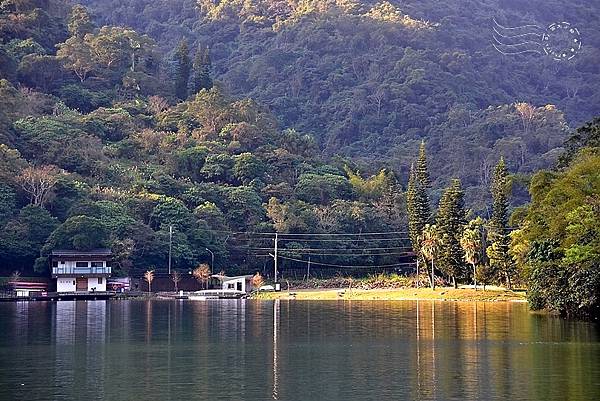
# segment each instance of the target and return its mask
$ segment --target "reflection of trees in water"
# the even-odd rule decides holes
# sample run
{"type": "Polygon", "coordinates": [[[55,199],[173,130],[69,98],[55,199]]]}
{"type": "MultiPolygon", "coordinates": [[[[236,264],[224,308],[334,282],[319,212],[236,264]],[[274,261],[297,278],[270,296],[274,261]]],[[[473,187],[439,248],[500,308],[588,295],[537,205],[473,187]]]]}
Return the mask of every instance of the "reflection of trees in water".
{"type": "MultiPolygon", "coordinates": [[[[46,331],[51,338],[45,366],[31,369],[37,375],[29,380],[48,389],[49,400],[54,393],[70,399],[94,398],[98,394],[105,399],[182,399],[191,394],[201,399],[214,399],[225,391],[231,400],[256,399],[408,399],[421,400],[444,399],[482,400],[494,397],[507,399],[592,400],[599,369],[598,331],[587,323],[567,321],[543,315],[530,315],[526,306],[507,303],[419,302],[271,302],[237,301],[230,302],[113,301],[106,302],[60,302],[35,309],[35,304],[11,306],[14,312],[7,315],[7,340],[21,345],[38,339],[46,331]]],[[[23,361],[43,359],[28,353],[42,349],[37,344],[33,347],[19,347],[23,361]]],[[[0,385],[9,379],[0,377],[0,385]]]]}

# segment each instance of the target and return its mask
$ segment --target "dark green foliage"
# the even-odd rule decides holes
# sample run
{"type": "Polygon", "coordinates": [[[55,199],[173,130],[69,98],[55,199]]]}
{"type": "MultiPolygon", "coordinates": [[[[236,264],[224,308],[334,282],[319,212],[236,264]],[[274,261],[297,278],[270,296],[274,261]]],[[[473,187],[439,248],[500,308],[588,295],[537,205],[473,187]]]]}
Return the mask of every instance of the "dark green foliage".
{"type": "MultiPolygon", "coordinates": [[[[597,4],[586,0],[575,0],[567,4],[558,0],[534,0],[527,2],[488,0],[471,1],[459,0],[382,3],[367,1],[345,3],[320,1],[283,4],[259,0],[240,2],[214,2],[185,0],[162,1],[134,0],[135,7],[125,6],[115,0],[86,0],[87,4],[108,21],[133,27],[154,37],[165,51],[174,48],[183,34],[191,42],[210,46],[214,79],[235,96],[251,97],[270,107],[284,127],[311,133],[327,154],[339,154],[374,165],[374,170],[384,167],[390,158],[405,178],[420,140],[427,140],[432,188],[431,198],[437,201],[439,190],[457,175],[463,183],[466,203],[478,214],[485,213],[490,200],[488,170],[502,153],[511,172],[530,174],[538,169],[553,167],[569,128],[600,114],[598,54],[599,31],[586,32],[585,50],[567,63],[557,63],[547,57],[531,53],[512,57],[500,55],[490,44],[492,16],[505,25],[535,23],[543,27],[559,15],[580,27],[596,25],[597,4]],[[525,99],[536,108],[533,119],[525,128],[514,104],[525,99]]],[[[514,192],[512,203],[516,205],[527,202],[527,193],[523,190],[514,192]]]]}
{"type": "Polygon", "coordinates": [[[14,191],[8,186],[3,183],[0,186],[0,227],[12,216],[16,207],[16,195],[14,191]]]}
{"type": "Polygon", "coordinates": [[[600,317],[600,271],[598,263],[600,259],[600,175],[600,154],[597,147],[581,148],[574,155],[570,164],[557,173],[541,172],[533,176],[530,188],[532,200],[523,219],[522,228],[513,239],[512,249],[524,248],[525,258],[523,273],[527,277],[529,288],[528,295],[533,309],[547,308],[565,315],[584,317],[600,317]]]}
{"type": "Polygon", "coordinates": [[[340,175],[328,174],[316,174],[308,173],[300,176],[296,188],[296,194],[300,200],[310,201],[321,204],[325,204],[330,202],[335,199],[346,199],[350,197],[351,192],[351,188],[347,178],[340,175]]]}
{"type": "Polygon", "coordinates": [[[451,185],[442,194],[436,219],[436,226],[438,231],[439,245],[439,255],[437,261],[437,266],[443,273],[452,278],[456,288],[458,281],[466,274],[466,268],[463,249],[460,242],[466,221],[466,216],[464,206],[464,194],[462,189],[460,180],[454,179],[451,185]]]}
{"type": "Polygon", "coordinates": [[[188,85],[190,77],[191,65],[187,41],[184,38],[178,45],[173,56],[174,72],[174,84],[175,96],[181,99],[187,99],[188,95],[188,85]]]}
{"type": "Polygon", "coordinates": [[[30,54],[23,57],[19,63],[17,72],[19,81],[28,86],[34,88],[47,92],[56,90],[61,83],[65,83],[66,72],[61,63],[56,57],[45,55],[30,54]]]}
{"type": "Polygon", "coordinates": [[[55,230],[48,238],[43,248],[42,252],[46,253],[54,249],[64,249],[89,250],[108,246],[108,233],[105,226],[100,219],[83,215],[77,215],[70,217],[55,230]]]}
{"type": "Polygon", "coordinates": [[[71,108],[76,109],[83,113],[88,113],[100,107],[104,107],[109,106],[111,102],[111,98],[110,94],[103,92],[92,91],[76,84],[62,86],[58,91],[58,95],[65,104],[66,105],[71,108]]]}
{"type": "Polygon", "coordinates": [[[598,117],[578,128],[568,139],[565,144],[566,149],[564,154],[561,157],[559,161],[559,166],[566,167],[583,147],[600,148],[600,117],[598,117]]]}
{"type": "Polygon", "coordinates": [[[511,184],[504,159],[501,157],[495,168],[490,188],[493,201],[491,218],[489,221],[489,237],[490,245],[487,250],[487,255],[490,261],[490,265],[503,281],[504,280],[508,288],[510,288],[515,278],[516,270],[516,266],[509,253],[510,241],[510,233],[508,225],[508,212],[509,202],[508,198],[511,190],[511,184]]]}
{"type": "Polygon", "coordinates": [[[68,21],[68,29],[71,36],[75,36],[81,38],[83,38],[86,34],[94,32],[95,27],[86,8],[80,5],[74,5],[71,11],[68,21]]]}
{"type": "Polygon", "coordinates": [[[213,83],[211,76],[212,64],[208,47],[200,47],[196,52],[193,63],[193,72],[191,81],[193,95],[203,89],[212,89],[213,83]]]}
{"type": "Polygon", "coordinates": [[[431,183],[428,168],[427,158],[426,153],[425,143],[426,142],[422,141],[419,148],[419,155],[416,164],[415,175],[416,173],[416,178],[420,184],[424,188],[431,188],[431,183]]]}
{"type": "Polygon", "coordinates": [[[35,259],[40,255],[40,250],[48,237],[58,225],[57,219],[51,216],[49,212],[37,206],[29,205],[20,210],[15,218],[8,221],[4,226],[0,234],[0,264],[4,269],[9,268],[30,271],[35,259]]]}
{"type": "Polygon", "coordinates": [[[428,189],[430,185],[428,169],[424,143],[422,142],[420,148],[416,169],[414,164],[411,166],[406,195],[406,202],[409,234],[415,254],[420,255],[421,251],[420,241],[425,225],[431,222],[431,214],[429,202],[428,189]]]}

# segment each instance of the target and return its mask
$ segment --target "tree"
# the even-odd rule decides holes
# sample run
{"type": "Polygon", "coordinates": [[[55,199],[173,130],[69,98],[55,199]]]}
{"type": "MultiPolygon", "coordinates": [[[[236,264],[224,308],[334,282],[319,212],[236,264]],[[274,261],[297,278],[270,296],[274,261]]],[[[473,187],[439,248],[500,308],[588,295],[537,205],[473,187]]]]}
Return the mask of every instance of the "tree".
{"type": "Polygon", "coordinates": [[[525,102],[515,103],[515,108],[519,114],[521,118],[525,137],[528,136],[531,123],[535,114],[535,110],[536,110],[534,106],[525,102]]]}
{"type": "Polygon", "coordinates": [[[262,287],[264,283],[264,279],[262,275],[258,272],[256,272],[253,276],[251,280],[252,287],[257,290],[258,290],[262,287]]]}
{"type": "Polygon", "coordinates": [[[174,73],[174,83],[175,95],[180,99],[187,99],[188,95],[188,86],[190,75],[191,63],[190,65],[189,50],[187,42],[184,38],[178,45],[175,50],[174,59],[175,70],[174,73]]]}
{"type": "Polygon", "coordinates": [[[438,265],[441,271],[451,277],[455,288],[457,288],[457,281],[464,273],[464,252],[460,242],[463,235],[465,221],[464,200],[464,194],[462,189],[460,180],[454,179],[450,187],[445,190],[441,198],[436,222],[439,235],[439,245],[440,251],[438,259],[438,265]]]}
{"type": "Polygon", "coordinates": [[[575,132],[569,137],[565,143],[565,153],[559,158],[559,167],[567,167],[571,161],[575,158],[581,149],[587,147],[591,148],[600,147],[600,117],[596,117],[582,126],[577,128],[575,132]]]}
{"type": "Polygon", "coordinates": [[[57,57],[62,61],[65,68],[74,72],[79,79],[83,83],[91,72],[97,68],[90,46],[80,38],[76,37],[71,37],[64,42],[58,45],[57,57]]]}
{"type": "Polygon", "coordinates": [[[473,269],[473,281],[475,290],[477,290],[477,265],[483,260],[483,241],[482,237],[483,225],[483,220],[479,217],[470,221],[464,231],[459,243],[463,247],[465,261],[471,265],[473,269]]]}
{"type": "Polygon", "coordinates": [[[430,176],[429,176],[427,159],[425,142],[422,141],[419,148],[419,155],[417,160],[416,171],[416,177],[419,182],[425,189],[429,189],[431,186],[430,176]]]}
{"type": "Polygon", "coordinates": [[[123,64],[128,59],[129,39],[127,34],[130,30],[118,27],[103,26],[97,34],[93,35],[86,35],[85,40],[86,44],[90,47],[95,62],[104,67],[109,69],[117,65],[123,64]]]}
{"type": "Polygon", "coordinates": [[[489,231],[490,245],[486,251],[491,267],[504,278],[508,289],[512,289],[512,282],[515,272],[515,266],[509,252],[511,243],[508,222],[508,208],[509,204],[508,199],[511,185],[503,156],[501,157],[495,169],[491,184],[491,192],[493,200],[492,211],[492,215],[489,224],[489,231]]]}
{"type": "Polygon", "coordinates": [[[486,264],[482,264],[477,266],[475,271],[476,275],[476,281],[483,285],[483,290],[486,291],[486,285],[490,284],[494,278],[495,274],[493,269],[490,265],[486,264]]]}
{"type": "Polygon", "coordinates": [[[16,209],[16,195],[12,188],[4,184],[0,184],[0,227],[2,227],[6,221],[13,215],[16,209]]]}
{"type": "Polygon", "coordinates": [[[197,93],[201,90],[204,89],[208,90],[212,88],[213,84],[211,76],[212,67],[209,48],[207,47],[197,49],[194,59],[193,66],[192,87],[193,93],[197,93]]]}
{"type": "Polygon", "coordinates": [[[152,282],[154,279],[154,270],[149,270],[145,272],[143,277],[148,284],[149,292],[152,292],[151,287],[152,282]]]}
{"type": "MultiPolygon", "coordinates": [[[[0,182],[6,184],[12,185],[16,183],[16,179],[22,170],[27,167],[27,163],[21,156],[18,150],[13,149],[2,143],[0,143],[0,182]]],[[[0,95],[2,95],[1,91],[0,95]]]]}
{"type": "Polygon", "coordinates": [[[204,263],[203,263],[193,270],[192,274],[195,279],[202,285],[206,285],[208,282],[210,278],[210,268],[208,264],[204,263]]]}
{"type": "Polygon", "coordinates": [[[600,181],[597,176],[600,169],[600,147],[587,147],[574,154],[568,166],[559,171],[552,172],[542,171],[533,176],[530,185],[531,202],[526,209],[517,234],[513,236],[513,253],[525,254],[525,267],[523,271],[528,283],[528,298],[532,309],[549,309],[568,316],[593,318],[600,316],[600,212],[600,181]]]}
{"type": "Polygon", "coordinates": [[[296,188],[296,193],[299,199],[303,200],[310,203],[326,204],[335,199],[348,199],[351,194],[351,187],[346,177],[340,175],[325,173],[327,174],[320,174],[309,173],[300,175],[296,188]]]}
{"type": "Polygon", "coordinates": [[[81,5],[77,4],[73,6],[68,22],[68,30],[71,36],[81,39],[88,33],[92,33],[95,27],[86,8],[81,5]]]}
{"type": "Polygon", "coordinates": [[[173,270],[171,274],[171,280],[173,281],[174,285],[174,291],[177,292],[178,290],[178,284],[181,280],[182,278],[180,272],[177,270],[173,270]]]}
{"type": "Polygon", "coordinates": [[[421,249],[420,238],[422,238],[424,227],[429,223],[431,216],[430,217],[429,201],[426,188],[419,179],[413,163],[410,172],[406,195],[406,202],[409,234],[414,252],[419,258],[421,255],[421,249]]]}
{"type": "Polygon", "coordinates": [[[433,225],[426,224],[423,229],[421,236],[419,240],[420,248],[420,252],[423,256],[426,261],[429,260],[431,261],[431,273],[429,276],[430,278],[431,288],[435,290],[435,269],[434,262],[435,258],[438,253],[440,244],[439,240],[437,227],[433,225]]]}
{"type": "Polygon", "coordinates": [[[17,270],[11,274],[11,275],[9,279],[9,283],[10,282],[14,283],[19,281],[21,277],[21,272],[17,270]]]}
{"type": "Polygon", "coordinates": [[[29,195],[31,204],[37,206],[43,206],[48,201],[54,187],[58,181],[61,175],[61,171],[55,166],[47,165],[48,166],[36,167],[28,167],[24,169],[18,177],[18,181],[25,192],[29,195]]]}

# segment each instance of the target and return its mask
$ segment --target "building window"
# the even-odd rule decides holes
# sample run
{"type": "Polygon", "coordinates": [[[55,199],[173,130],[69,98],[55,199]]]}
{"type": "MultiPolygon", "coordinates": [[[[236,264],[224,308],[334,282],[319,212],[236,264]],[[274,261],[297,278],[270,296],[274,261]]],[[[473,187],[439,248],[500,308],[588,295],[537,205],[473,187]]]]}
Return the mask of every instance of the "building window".
{"type": "Polygon", "coordinates": [[[103,262],[91,262],[91,267],[103,267],[103,262]]]}
{"type": "Polygon", "coordinates": [[[103,281],[102,277],[99,277],[97,280],[98,284],[101,285],[102,283],[102,279],[103,281]]]}
{"type": "Polygon", "coordinates": [[[73,281],[73,285],[76,285],[76,281],[74,279],[73,281]]]}
{"type": "Polygon", "coordinates": [[[89,267],[89,263],[87,262],[76,262],[76,267],[80,268],[89,267]]]}
{"type": "Polygon", "coordinates": [[[58,261],[53,261],[52,263],[52,267],[58,267],[58,261]]]}

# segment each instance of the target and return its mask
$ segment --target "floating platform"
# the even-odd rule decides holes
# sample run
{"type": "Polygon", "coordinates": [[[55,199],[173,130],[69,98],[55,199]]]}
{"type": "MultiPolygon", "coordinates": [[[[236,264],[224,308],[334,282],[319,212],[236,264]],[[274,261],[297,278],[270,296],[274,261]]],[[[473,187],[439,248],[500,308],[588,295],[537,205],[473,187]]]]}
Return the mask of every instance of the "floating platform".
{"type": "Polygon", "coordinates": [[[103,300],[112,298],[116,296],[116,292],[110,291],[98,291],[94,292],[51,292],[35,294],[32,294],[28,296],[9,296],[0,298],[0,302],[32,301],[49,301],[72,300],[103,300]]]}

